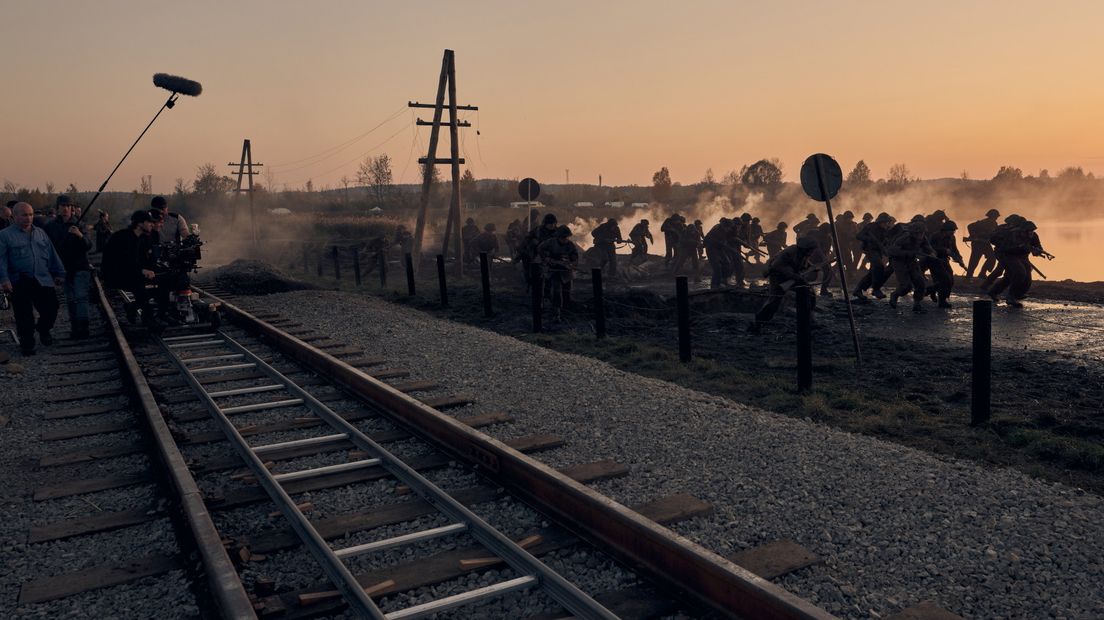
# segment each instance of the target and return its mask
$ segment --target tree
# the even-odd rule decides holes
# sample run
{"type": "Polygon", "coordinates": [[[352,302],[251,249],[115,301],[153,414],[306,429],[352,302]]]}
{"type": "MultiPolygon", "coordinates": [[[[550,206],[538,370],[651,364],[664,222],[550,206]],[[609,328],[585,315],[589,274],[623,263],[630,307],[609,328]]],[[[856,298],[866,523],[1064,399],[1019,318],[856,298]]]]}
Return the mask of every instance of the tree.
{"type": "Polygon", "coordinates": [[[668,168],[664,166],[653,175],[653,179],[652,196],[655,201],[661,203],[666,203],[669,199],[671,194],[672,182],[668,168]]]}
{"type": "Polygon", "coordinates": [[[174,191],[175,196],[184,196],[187,192],[187,184],[184,178],[179,177],[175,179],[174,191]]]}
{"type": "Polygon", "coordinates": [[[1048,169],[1042,169],[1039,171],[1038,178],[1041,180],[1049,180],[1051,177],[1048,169]]]}
{"type": "Polygon", "coordinates": [[[964,169],[960,174],[960,178],[964,181],[968,181],[970,179],[970,175],[968,171],[964,169]]]}
{"type": "Polygon", "coordinates": [[[734,170],[730,170],[722,179],[721,183],[726,186],[734,186],[740,183],[740,173],[734,170]]]}
{"type": "Polygon", "coordinates": [[[4,193],[9,194],[16,194],[19,189],[16,183],[6,178],[3,185],[4,193]]]}
{"type": "Polygon", "coordinates": [[[151,195],[153,193],[152,184],[152,175],[142,175],[140,178],[140,188],[139,193],[147,195],[151,195]]]}
{"type": "Polygon", "coordinates": [[[1065,181],[1083,180],[1087,177],[1081,167],[1068,167],[1061,170],[1058,175],[1058,180],[1065,181]]]}
{"type": "Polygon", "coordinates": [[[461,193],[469,203],[474,201],[477,191],[477,182],[473,174],[470,169],[466,169],[460,179],[461,193]]]}
{"type": "Polygon", "coordinates": [[[763,190],[772,192],[781,186],[783,175],[781,163],[776,157],[772,159],[762,159],[748,166],[744,166],[740,172],[740,182],[751,189],[763,190]]]}
{"type": "Polygon", "coordinates": [[[901,162],[890,167],[887,179],[887,183],[894,186],[901,187],[907,185],[910,181],[910,172],[906,165],[901,162]]]}
{"type": "Polygon", "coordinates": [[[312,193],[314,190],[313,180],[309,178],[308,179],[305,183],[304,190],[308,193],[312,193]]]}
{"type": "Polygon", "coordinates": [[[1009,182],[1022,180],[1024,177],[1022,170],[1012,166],[1001,166],[997,173],[992,180],[998,182],[1009,182]]]}
{"type": "Polygon", "coordinates": [[[206,197],[210,197],[229,192],[236,186],[236,182],[231,178],[227,176],[220,176],[213,163],[207,163],[198,167],[196,178],[193,183],[195,193],[206,197]]]}
{"type": "Polygon", "coordinates": [[[48,180],[45,184],[46,192],[46,194],[53,194],[54,192],[55,186],[53,182],[48,180]]]}
{"type": "Polygon", "coordinates": [[[700,184],[703,189],[709,190],[713,190],[717,187],[717,182],[712,168],[707,168],[700,184]]]}
{"type": "Polygon", "coordinates": [[[343,191],[344,201],[347,206],[348,203],[348,187],[351,180],[347,175],[344,175],[339,179],[343,186],[343,191]]]}
{"type": "Polygon", "coordinates": [[[382,207],[385,199],[391,188],[393,180],[390,157],[386,154],[382,154],[376,157],[366,157],[358,168],[357,179],[361,184],[369,186],[376,199],[377,206],[382,207]]]}
{"type": "Polygon", "coordinates": [[[871,183],[871,172],[864,160],[859,160],[855,165],[851,172],[847,175],[846,179],[847,185],[865,185],[871,183]]]}

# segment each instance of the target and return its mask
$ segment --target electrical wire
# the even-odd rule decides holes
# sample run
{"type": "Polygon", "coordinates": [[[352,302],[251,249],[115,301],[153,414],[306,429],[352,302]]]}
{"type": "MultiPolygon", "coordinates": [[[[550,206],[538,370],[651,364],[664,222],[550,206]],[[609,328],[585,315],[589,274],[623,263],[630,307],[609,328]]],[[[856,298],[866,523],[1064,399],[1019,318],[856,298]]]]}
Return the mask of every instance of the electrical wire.
{"type": "Polygon", "coordinates": [[[308,179],[318,178],[322,178],[352,163],[357,161],[374,152],[408,129],[409,128],[404,126],[390,136],[367,151],[335,167],[321,173],[315,175],[311,175],[308,179]]]}
{"type": "Polygon", "coordinates": [[[398,117],[407,106],[404,105],[385,119],[367,131],[353,138],[333,147],[331,147],[313,155],[288,162],[273,164],[269,168],[285,168],[310,160],[316,159],[316,161],[278,171],[282,173],[291,172],[318,164],[348,148],[398,117]]]}

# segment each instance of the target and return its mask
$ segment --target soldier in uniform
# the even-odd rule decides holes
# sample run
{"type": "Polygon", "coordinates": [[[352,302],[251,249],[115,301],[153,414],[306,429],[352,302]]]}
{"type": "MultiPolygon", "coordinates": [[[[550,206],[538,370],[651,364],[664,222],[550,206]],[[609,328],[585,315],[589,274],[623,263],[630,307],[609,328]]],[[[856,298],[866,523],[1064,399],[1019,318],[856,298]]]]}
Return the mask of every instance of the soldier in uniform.
{"type": "Polygon", "coordinates": [[[399,246],[402,253],[404,255],[413,253],[413,246],[414,238],[412,233],[403,225],[399,224],[396,229],[393,244],[399,246]]]}
{"type": "Polygon", "coordinates": [[[685,263],[689,259],[692,269],[692,277],[694,282],[700,282],[700,265],[699,254],[703,244],[703,237],[701,231],[702,222],[697,219],[693,224],[680,226],[674,269],[676,275],[680,273],[685,263]]]}
{"type": "Polygon", "coordinates": [[[853,293],[854,297],[860,301],[867,301],[864,292],[868,289],[872,289],[872,295],[878,299],[883,299],[886,295],[880,290],[891,274],[887,269],[887,253],[889,229],[894,225],[894,218],[883,212],[871,223],[864,226],[857,234],[857,240],[861,245],[861,251],[867,258],[870,264],[870,269],[858,283],[853,293]]]}
{"type": "Polygon", "coordinates": [[[796,237],[799,238],[808,234],[815,232],[820,223],[819,218],[813,213],[809,213],[804,221],[799,223],[793,227],[796,237]]]}
{"type": "Polygon", "coordinates": [[[479,228],[473,218],[468,217],[460,232],[463,251],[463,261],[467,264],[473,263],[476,259],[476,255],[474,243],[475,239],[479,236],[480,232],[479,228]]]}
{"type": "Polygon", "coordinates": [[[731,222],[728,218],[723,218],[704,236],[703,245],[712,270],[711,283],[711,288],[716,289],[726,284],[731,271],[731,253],[728,248],[731,222]]]}
{"type": "Polygon", "coordinates": [[[494,223],[487,223],[484,227],[484,231],[477,236],[473,241],[475,255],[478,259],[479,254],[484,253],[488,254],[488,261],[492,262],[499,250],[499,241],[496,232],[496,227],[494,223]]]}
{"type": "Polygon", "coordinates": [[[928,289],[929,294],[933,295],[940,308],[950,308],[949,298],[954,284],[954,277],[950,263],[952,259],[965,269],[962,257],[957,246],[955,235],[958,228],[955,222],[949,220],[943,223],[941,230],[930,238],[930,244],[935,254],[935,257],[924,257],[922,261],[929,271],[934,282],[928,289]]]}
{"type": "Polygon", "coordinates": [[[1035,223],[1020,217],[1007,233],[1007,237],[999,241],[994,237],[997,255],[1004,268],[1004,275],[989,291],[989,295],[995,302],[1007,287],[1008,293],[1006,300],[1009,306],[1020,309],[1023,305],[1020,300],[1025,298],[1031,286],[1033,269],[1030,259],[1030,255],[1048,257],[1052,256],[1044,251],[1036,231],[1037,227],[1035,223]]]}
{"type": "Polygon", "coordinates": [[[787,230],[788,226],[786,222],[779,222],[775,230],[763,235],[763,241],[766,247],[769,257],[773,257],[782,251],[787,246],[787,230]]]}
{"type": "Polygon", "coordinates": [[[809,236],[799,237],[795,244],[786,248],[768,260],[766,266],[766,273],[769,288],[768,299],[755,315],[754,321],[747,330],[752,333],[758,333],[762,325],[771,319],[780,307],[786,293],[796,287],[807,287],[811,284],[806,279],[810,266],[810,259],[818,249],[816,239],[809,236]]]}
{"type": "Polygon", "coordinates": [[[573,276],[579,260],[579,253],[576,244],[570,240],[571,232],[567,226],[561,226],[554,230],[553,237],[541,243],[538,249],[538,253],[545,268],[547,277],[551,285],[551,300],[556,320],[561,319],[563,310],[570,309],[572,284],[573,276]]]}
{"type": "Polygon", "coordinates": [[[964,238],[970,245],[971,250],[969,260],[966,269],[966,277],[973,277],[974,271],[979,265],[978,277],[984,278],[995,266],[996,258],[992,244],[990,240],[998,225],[999,211],[995,209],[991,209],[986,212],[986,217],[967,226],[968,237],[964,238]]]}
{"type": "Polygon", "coordinates": [[[948,219],[944,211],[942,210],[937,210],[924,218],[926,233],[929,238],[941,231],[943,225],[948,219]]]}
{"type": "Polygon", "coordinates": [[[557,219],[554,214],[548,213],[544,217],[540,226],[536,227],[529,231],[519,249],[517,258],[521,260],[523,267],[523,273],[527,288],[531,285],[530,279],[532,270],[531,265],[539,259],[537,250],[539,245],[551,237],[557,228],[557,219]]]}
{"type": "Polygon", "coordinates": [[[633,245],[630,258],[630,265],[635,265],[647,261],[648,242],[651,241],[654,243],[654,239],[649,229],[649,220],[643,219],[631,229],[629,233],[629,240],[633,245]]]}
{"type": "Polygon", "coordinates": [[[753,217],[749,229],[748,239],[750,246],[759,251],[753,252],[756,264],[763,264],[765,254],[761,249],[763,242],[764,233],[759,217],[753,217]]]}
{"type": "Polygon", "coordinates": [[[661,223],[661,233],[663,233],[665,242],[665,256],[664,265],[667,267],[675,256],[676,249],[678,245],[678,235],[677,228],[680,222],[685,225],[685,221],[679,213],[675,212],[661,223]]]}
{"type": "Polygon", "coordinates": [[[520,219],[514,219],[508,226],[505,238],[508,251],[511,258],[515,257],[523,236],[520,219]]]}
{"type": "Polygon", "coordinates": [[[624,241],[619,227],[615,218],[610,218],[591,232],[595,247],[598,251],[600,257],[599,268],[604,268],[609,264],[609,277],[617,277],[617,265],[616,244],[624,241]]]}
{"type": "Polygon", "coordinates": [[[910,222],[905,228],[904,233],[893,239],[888,248],[890,263],[897,280],[898,287],[891,293],[889,304],[892,308],[896,308],[898,299],[912,290],[914,297],[913,312],[922,312],[922,299],[927,287],[918,260],[920,256],[929,256],[934,255],[925,235],[926,225],[922,222],[910,222]]]}

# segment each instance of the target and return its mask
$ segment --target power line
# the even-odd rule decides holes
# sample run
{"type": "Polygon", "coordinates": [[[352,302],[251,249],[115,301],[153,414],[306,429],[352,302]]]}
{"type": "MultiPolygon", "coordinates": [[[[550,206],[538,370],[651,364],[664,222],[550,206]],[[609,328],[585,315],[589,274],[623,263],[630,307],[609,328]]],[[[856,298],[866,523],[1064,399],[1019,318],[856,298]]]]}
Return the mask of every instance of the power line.
{"type": "Polygon", "coordinates": [[[269,168],[278,168],[290,166],[309,160],[315,159],[317,160],[300,166],[279,171],[284,173],[302,169],[319,163],[339,153],[398,117],[404,111],[405,105],[384,120],[367,131],[353,138],[333,147],[331,147],[313,155],[289,162],[277,164],[271,164],[269,168]]]}
{"type": "Polygon", "coordinates": [[[390,136],[367,151],[329,170],[307,177],[308,179],[323,178],[327,175],[332,173],[352,163],[357,161],[374,152],[389,142],[394,138],[407,129],[407,127],[403,127],[390,136]]]}

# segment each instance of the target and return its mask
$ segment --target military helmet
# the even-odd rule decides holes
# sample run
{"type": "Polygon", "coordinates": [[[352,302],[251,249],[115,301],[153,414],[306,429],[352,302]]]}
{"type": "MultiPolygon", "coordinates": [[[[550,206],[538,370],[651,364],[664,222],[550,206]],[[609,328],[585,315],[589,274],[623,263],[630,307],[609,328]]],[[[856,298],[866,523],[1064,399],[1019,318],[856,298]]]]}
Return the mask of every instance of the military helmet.
{"type": "Polygon", "coordinates": [[[875,220],[876,223],[893,222],[894,218],[887,213],[883,212],[879,214],[875,220]]]}
{"type": "Polygon", "coordinates": [[[649,220],[645,219],[643,219],[639,222],[642,224],[646,224],[645,225],[649,224],[649,220]]]}
{"type": "Polygon", "coordinates": [[[1025,230],[1032,231],[1037,230],[1037,225],[1033,222],[1029,220],[1025,220],[1022,222],[1022,226],[1025,230]]]}
{"type": "Polygon", "coordinates": [[[1027,220],[1021,216],[1017,214],[1011,214],[1005,218],[1005,223],[1010,224],[1018,224],[1022,223],[1027,220]]]}
{"type": "Polygon", "coordinates": [[[779,229],[784,229],[788,228],[788,224],[786,222],[782,221],[783,222],[779,222],[776,228],[779,229]]]}
{"type": "Polygon", "coordinates": [[[740,219],[745,221],[749,221],[751,220],[751,216],[750,214],[745,212],[741,215],[740,219]]]}
{"type": "Polygon", "coordinates": [[[910,222],[913,223],[922,223],[925,221],[925,217],[921,214],[916,214],[911,218],[910,222]]]}
{"type": "Polygon", "coordinates": [[[950,231],[952,232],[957,230],[958,228],[957,224],[953,220],[948,220],[942,224],[941,229],[943,231],[950,231]]]}
{"type": "Polygon", "coordinates": [[[1000,212],[996,209],[991,209],[987,211],[985,215],[988,217],[998,217],[1000,216],[1000,212]]]}

